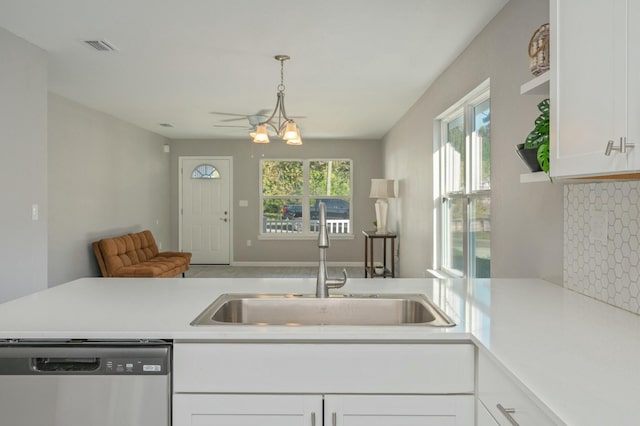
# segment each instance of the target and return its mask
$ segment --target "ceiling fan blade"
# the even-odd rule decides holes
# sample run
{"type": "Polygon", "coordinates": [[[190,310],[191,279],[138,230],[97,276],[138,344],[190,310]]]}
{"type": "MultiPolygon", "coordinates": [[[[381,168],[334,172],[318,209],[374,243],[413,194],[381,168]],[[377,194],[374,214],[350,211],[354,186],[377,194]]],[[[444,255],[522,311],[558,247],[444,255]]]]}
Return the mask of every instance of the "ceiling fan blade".
{"type": "Polygon", "coordinates": [[[241,116],[243,117],[232,118],[219,120],[219,122],[227,122],[240,121],[245,120],[248,118],[245,116],[241,116]]]}
{"type": "Polygon", "coordinates": [[[213,111],[209,113],[211,114],[220,115],[234,116],[241,117],[246,117],[249,115],[245,114],[241,114],[224,112],[219,112],[213,111]]]}

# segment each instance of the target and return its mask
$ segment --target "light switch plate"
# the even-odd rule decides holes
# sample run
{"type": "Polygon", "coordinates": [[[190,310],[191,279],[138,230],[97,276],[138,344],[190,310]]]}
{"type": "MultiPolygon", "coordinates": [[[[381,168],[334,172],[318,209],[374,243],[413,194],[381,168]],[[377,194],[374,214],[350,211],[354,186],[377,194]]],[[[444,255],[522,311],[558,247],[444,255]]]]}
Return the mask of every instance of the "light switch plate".
{"type": "Polygon", "coordinates": [[[239,200],[239,207],[248,207],[248,200],[239,200]]]}

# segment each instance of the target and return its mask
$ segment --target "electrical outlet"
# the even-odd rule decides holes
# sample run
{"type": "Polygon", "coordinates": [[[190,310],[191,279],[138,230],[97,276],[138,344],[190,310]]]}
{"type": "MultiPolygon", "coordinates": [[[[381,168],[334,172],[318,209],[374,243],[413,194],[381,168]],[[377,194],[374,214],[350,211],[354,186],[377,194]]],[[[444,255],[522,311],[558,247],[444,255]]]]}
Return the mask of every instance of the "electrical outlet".
{"type": "Polygon", "coordinates": [[[608,238],[608,221],[609,211],[596,211],[592,210],[590,213],[590,228],[589,237],[591,241],[598,241],[606,243],[608,238]]]}
{"type": "Polygon", "coordinates": [[[39,208],[38,204],[32,204],[31,213],[31,217],[33,221],[38,221],[39,219],[39,208]]]}
{"type": "Polygon", "coordinates": [[[247,240],[246,243],[247,247],[251,247],[252,245],[252,240],[247,240]]]}

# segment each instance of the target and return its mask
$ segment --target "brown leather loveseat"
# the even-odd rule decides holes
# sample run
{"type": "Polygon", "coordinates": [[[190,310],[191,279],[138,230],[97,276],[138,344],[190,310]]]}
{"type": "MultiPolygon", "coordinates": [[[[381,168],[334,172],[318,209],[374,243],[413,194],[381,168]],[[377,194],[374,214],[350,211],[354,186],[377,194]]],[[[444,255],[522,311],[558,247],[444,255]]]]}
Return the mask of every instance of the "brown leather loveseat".
{"type": "Polygon", "coordinates": [[[184,272],[189,269],[191,253],[185,252],[159,252],[154,238],[149,229],[141,232],[104,239],[91,243],[103,277],[173,277],[181,274],[184,278],[184,272]]]}

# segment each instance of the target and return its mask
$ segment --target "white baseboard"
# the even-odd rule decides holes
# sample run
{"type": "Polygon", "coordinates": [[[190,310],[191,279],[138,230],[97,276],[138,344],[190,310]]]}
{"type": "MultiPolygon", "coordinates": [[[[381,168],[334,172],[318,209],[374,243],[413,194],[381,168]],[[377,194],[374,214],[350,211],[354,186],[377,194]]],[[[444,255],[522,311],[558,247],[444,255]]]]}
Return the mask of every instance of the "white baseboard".
{"type": "MultiPolygon", "coordinates": [[[[312,262],[289,262],[275,261],[267,262],[245,261],[234,261],[229,265],[236,267],[314,267],[318,266],[318,261],[312,262]]],[[[364,267],[362,262],[327,262],[327,266],[332,267],[364,267]]]]}

